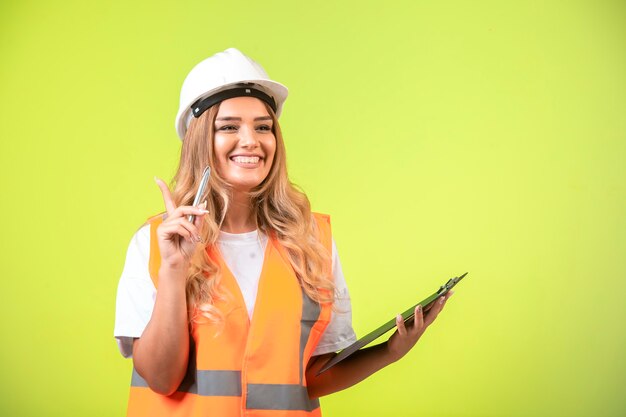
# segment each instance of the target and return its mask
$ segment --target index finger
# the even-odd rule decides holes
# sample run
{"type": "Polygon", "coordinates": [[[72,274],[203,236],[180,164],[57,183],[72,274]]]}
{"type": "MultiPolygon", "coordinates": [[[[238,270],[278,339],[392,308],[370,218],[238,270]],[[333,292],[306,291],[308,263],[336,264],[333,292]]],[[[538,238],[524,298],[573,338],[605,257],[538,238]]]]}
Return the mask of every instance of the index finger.
{"type": "Polygon", "coordinates": [[[168,216],[176,209],[176,205],[174,203],[169,189],[165,182],[155,176],[155,181],[159,187],[162,193],[163,198],[168,216]]]}

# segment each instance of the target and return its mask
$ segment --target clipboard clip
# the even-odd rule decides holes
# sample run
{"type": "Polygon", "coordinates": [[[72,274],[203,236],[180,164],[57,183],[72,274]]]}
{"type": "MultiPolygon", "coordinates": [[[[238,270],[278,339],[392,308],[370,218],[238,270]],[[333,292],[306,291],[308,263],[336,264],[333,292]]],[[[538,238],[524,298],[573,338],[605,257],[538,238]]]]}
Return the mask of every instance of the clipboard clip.
{"type": "Polygon", "coordinates": [[[449,291],[451,289],[467,275],[467,272],[461,275],[462,276],[452,278],[447,281],[446,284],[442,285],[438,291],[438,295],[443,295],[449,291]]]}

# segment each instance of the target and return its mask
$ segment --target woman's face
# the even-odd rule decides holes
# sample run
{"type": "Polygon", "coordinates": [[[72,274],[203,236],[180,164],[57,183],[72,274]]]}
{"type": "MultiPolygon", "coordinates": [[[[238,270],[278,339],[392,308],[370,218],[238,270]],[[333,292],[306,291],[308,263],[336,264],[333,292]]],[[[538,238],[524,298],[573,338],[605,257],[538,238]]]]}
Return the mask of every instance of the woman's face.
{"type": "Polygon", "coordinates": [[[261,100],[251,97],[236,97],[222,101],[215,120],[214,131],[214,151],[217,162],[217,172],[232,186],[234,191],[249,191],[260,184],[267,176],[272,165],[276,149],[276,141],[273,131],[273,121],[264,104],[261,100]]]}

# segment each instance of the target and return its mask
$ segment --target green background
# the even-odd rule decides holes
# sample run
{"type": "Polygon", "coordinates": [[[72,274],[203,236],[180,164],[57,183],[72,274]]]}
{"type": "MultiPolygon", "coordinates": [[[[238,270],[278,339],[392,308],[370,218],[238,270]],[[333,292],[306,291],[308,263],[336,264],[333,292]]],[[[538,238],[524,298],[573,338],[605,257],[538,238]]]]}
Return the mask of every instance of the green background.
{"type": "Polygon", "coordinates": [[[0,221],[0,326],[0,416],[117,416],[125,412],[132,363],[119,355],[112,335],[116,288],[130,238],[146,217],[164,209],[153,176],[172,179],[180,146],[173,127],[180,84],[193,65],[212,53],[234,46],[261,62],[271,76],[291,88],[282,119],[291,178],[306,191],[315,210],[332,214],[334,232],[352,297],[355,330],[361,335],[428,294],[451,276],[470,271],[438,320],[408,356],[351,389],[321,399],[325,416],[626,416],[626,302],[626,220],[626,4],[622,1],[464,1],[222,2],[28,1],[0,2],[0,179],[2,186],[0,221]]]}

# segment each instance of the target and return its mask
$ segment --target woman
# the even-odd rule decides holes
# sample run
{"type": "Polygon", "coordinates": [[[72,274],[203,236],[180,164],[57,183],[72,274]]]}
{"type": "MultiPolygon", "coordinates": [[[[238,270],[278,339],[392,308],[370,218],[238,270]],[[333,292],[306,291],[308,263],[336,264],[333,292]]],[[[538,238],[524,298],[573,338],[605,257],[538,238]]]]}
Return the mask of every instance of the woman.
{"type": "Polygon", "coordinates": [[[270,79],[258,64],[232,47],[203,61],[190,72],[183,85],[176,127],[183,144],[173,194],[162,180],[158,180],[167,213],[154,217],[133,237],[118,290],[115,336],[125,357],[132,356],[134,367],[127,415],[299,416],[320,414],[318,398],[355,384],[406,354],[441,311],[448,296],[442,298],[425,316],[418,307],[414,324],[407,326],[398,318],[398,331],[385,343],[362,350],[318,376],[317,371],[337,351],[356,341],[351,325],[349,299],[331,233],[328,216],[312,213],[306,196],[293,187],[287,177],[284,145],[278,122],[288,89],[270,79]],[[206,200],[198,207],[191,206],[203,169],[207,164],[213,168],[206,200]]]}

